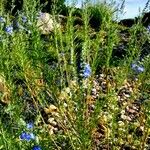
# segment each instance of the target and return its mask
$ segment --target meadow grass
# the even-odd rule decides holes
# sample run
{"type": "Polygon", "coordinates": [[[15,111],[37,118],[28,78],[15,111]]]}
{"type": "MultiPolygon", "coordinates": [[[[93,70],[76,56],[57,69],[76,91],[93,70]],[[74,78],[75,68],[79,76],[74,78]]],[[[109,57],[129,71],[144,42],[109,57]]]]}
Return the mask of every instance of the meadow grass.
{"type": "MultiPolygon", "coordinates": [[[[110,149],[114,150],[133,149],[145,150],[150,148],[149,142],[150,134],[150,106],[149,102],[150,86],[150,60],[148,56],[142,59],[142,61],[138,62],[143,44],[149,40],[149,34],[144,26],[143,27],[140,21],[128,30],[129,35],[125,50],[126,52],[123,58],[116,58],[113,54],[113,50],[121,41],[120,31],[128,29],[117,24],[116,14],[114,5],[101,3],[94,5],[87,3],[83,6],[81,13],[82,24],[73,25],[75,18],[74,14],[76,10],[75,7],[70,7],[67,20],[62,27],[58,28],[54,24],[54,29],[52,33],[43,36],[36,25],[38,16],[40,9],[38,2],[29,0],[24,2],[23,10],[20,12],[17,20],[22,27],[15,30],[11,29],[13,17],[5,10],[3,5],[0,6],[0,102],[0,149],[7,150],[26,150],[30,149],[37,150],[48,150],[52,149],[73,150],[97,150],[110,149]],[[95,17],[100,26],[96,28],[90,26],[92,17],[95,17]],[[23,22],[22,16],[26,16],[27,21],[23,22]],[[128,90],[127,94],[124,90],[128,90]]],[[[56,22],[57,18],[54,6],[53,18],[56,22]]]]}

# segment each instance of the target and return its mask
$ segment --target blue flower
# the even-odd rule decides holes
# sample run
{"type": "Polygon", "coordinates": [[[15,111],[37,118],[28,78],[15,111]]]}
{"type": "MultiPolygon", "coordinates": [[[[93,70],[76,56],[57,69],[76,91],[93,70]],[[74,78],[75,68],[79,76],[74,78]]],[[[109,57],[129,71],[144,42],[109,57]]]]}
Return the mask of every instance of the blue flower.
{"type": "Polygon", "coordinates": [[[22,22],[25,23],[27,22],[27,17],[26,16],[22,16],[22,22]]]}
{"type": "Polygon", "coordinates": [[[5,19],[1,16],[0,17],[0,21],[1,23],[5,23],[5,19]]]}
{"type": "Polygon", "coordinates": [[[37,18],[37,19],[42,18],[43,18],[45,14],[41,12],[39,12],[37,18]]]}
{"type": "Polygon", "coordinates": [[[85,64],[83,71],[83,75],[86,79],[87,78],[91,75],[91,69],[89,64],[85,64]]]}
{"type": "Polygon", "coordinates": [[[11,26],[7,26],[5,29],[5,30],[8,34],[12,34],[13,32],[13,27],[11,26]]]}
{"type": "Polygon", "coordinates": [[[140,73],[144,72],[144,67],[142,65],[138,65],[138,64],[133,63],[132,62],[131,67],[136,73],[140,73]]]}
{"type": "Polygon", "coordinates": [[[32,122],[28,122],[30,123],[27,123],[27,129],[32,129],[34,125],[32,122]]]}
{"type": "Polygon", "coordinates": [[[18,23],[17,21],[15,25],[18,29],[20,26],[19,21],[18,23]]]}
{"type": "Polygon", "coordinates": [[[31,140],[32,138],[34,140],[35,139],[35,135],[32,133],[30,133],[31,140]]]}
{"type": "Polygon", "coordinates": [[[33,147],[32,150],[42,150],[41,147],[36,145],[36,146],[33,147]]]}
{"type": "Polygon", "coordinates": [[[35,139],[35,135],[32,133],[21,132],[23,133],[20,135],[20,139],[22,140],[31,141],[29,140],[34,140],[35,139]]]}
{"type": "Polygon", "coordinates": [[[149,24],[147,28],[148,32],[150,32],[150,26],[149,24]]]}

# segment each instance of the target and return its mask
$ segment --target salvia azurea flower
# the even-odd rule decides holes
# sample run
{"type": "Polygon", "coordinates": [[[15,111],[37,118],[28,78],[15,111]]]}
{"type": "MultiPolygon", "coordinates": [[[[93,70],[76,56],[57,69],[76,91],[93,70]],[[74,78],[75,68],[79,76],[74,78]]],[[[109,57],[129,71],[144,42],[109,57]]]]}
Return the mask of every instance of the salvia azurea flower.
{"type": "Polygon", "coordinates": [[[85,64],[84,66],[83,73],[83,77],[88,78],[91,74],[91,69],[89,64],[85,64]]]}
{"type": "Polygon", "coordinates": [[[37,19],[42,18],[44,15],[44,13],[40,12],[39,12],[37,16],[37,19]]]}
{"type": "Polygon", "coordinates": [[[26,16],[22,16],[22,22],[25,23],[27,22],[27,17],[26,16]]]}
{"type": "Polygon", "coordinates": [[[0,17],[0,23],[4,23],[5,21],[5,20],[1,15],[0,17]]]}
{"type": "Polygon", "coordinates": [[[136,73],[140,73],[144,72],[144,67],[141,65],[135,64],[137,63],[133,63],[132,62],[131,67],[136,73]]]}
{"type": "Polygon", "coordinates": [[[28,123],[27,124],[27,129],[32,129],[34,125],[32,124],[34,123],[30,122],[28,123]]]}
{"type": "Polygon", "coordinates": [[[37,146],[33,146],[32,150],[42,150],[40,146],[36,145],[37,146]]]}
{"type": "Polygon", "coordinates": [[[150,25],[148,25],[147,30],[149,33],[150,31],[150,25]]]}
{"type": "Polygon", "coordinates": [[[12,34],[13,32],[13,28],[10,24],[10,26],[7,26],[5,29],[5,30],[8,34],[12,34]]]}
{"type": "Polygon", "coordinates": [[[31,141],[29,140],[34,140],[35,139],[35,135],[32,133],[22,132],[20,136],[20,139],[22,140],[31,141]]]}

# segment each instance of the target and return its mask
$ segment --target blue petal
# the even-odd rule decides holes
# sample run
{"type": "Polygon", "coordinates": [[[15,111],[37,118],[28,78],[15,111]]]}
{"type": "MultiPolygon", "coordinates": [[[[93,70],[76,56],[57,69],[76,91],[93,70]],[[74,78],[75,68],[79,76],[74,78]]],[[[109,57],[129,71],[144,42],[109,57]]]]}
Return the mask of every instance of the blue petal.
{"type": "Polygon", "coordinates": [[[137,64],[131,64],[132,69],[135,69],[137,66],[137,64]]]}
{"type": "Polygon", "coordinates": [[[1,23],[5,23],[5,19],[1,16],[0,17],[0,21],[1,23]]]}
{"type": "Polygon", "coordinates": [[[5,30],[8,34],[12,34],[13,32],[13,27],[11,26],[7,26],[5,29],[5,30]]]}
{"type": "Polygon", "coordinates": [[[28,129],[32,129],[34,125],[32,124],[34,123],[31,122],[27,123],[27,127],[28,129]]]}
{"type": "Polygon", "coordinates": [[[22,16],[22,22],[25,23],[27,22],[27,17],[26,16],[22,16]]]}
{"type": "Polygon", "coordinates": [[[42,150],[40,146],[35,146],[31,149],[34,150],[42,150]]]}
{"type": "Polygon", "coordinates": [[[138,69],[139,72],[144,72],[144,68],[139,66],[138,69]]]}
{"type": "Polygon", "coordinates": [[[86,78],[90,76],[91,74],[91,69],[89,64],[85,64],[83,72],[83,76],[86,78]]]}
{"type": "Polygon", "coordinates": [[[35,137],[33,133],[28,133],[24,132],[20,135],[20,139],[23,140],[30,141],[31,139],[35,139],[35,137]]]}
{"type": "Polygon", "coordinates": [[[20,135],[20,139],[23,140],[25,139],[26,135],[26,133],[24,132],[20,135]]]}
{"type": "Polygon", "coordinates": [[[35,135],[32,133],[30,133],[30,138],[34,140],[35,139],[35,135]]]}
{"type": "Polygon", "coordinates": [[[141,65],[140,65],[133,63],[132,65],[131,63],[131,67],[133,70],[134,71],[137,73],[145,72],[144,71],[144,67],[141,65]]]}

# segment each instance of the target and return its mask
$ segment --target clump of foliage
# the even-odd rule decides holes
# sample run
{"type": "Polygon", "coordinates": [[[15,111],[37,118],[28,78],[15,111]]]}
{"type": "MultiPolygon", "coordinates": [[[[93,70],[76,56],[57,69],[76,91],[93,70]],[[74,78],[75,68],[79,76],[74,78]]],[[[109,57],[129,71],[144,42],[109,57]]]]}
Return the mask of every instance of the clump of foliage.
{"type": "MultiPolygon", "coordinates": [[[[127,36],[121,33],[126,31],[126,27],[121,27],[114,20],[115,15],[114,7],[106,3],[99,3],[94,5],[90,3],[86,2],[80,10],[72,6],[67,8],[67,16],[64,16],[65,22],[61,25],[57,27],[57,10],[55,6],[51,7],[52,1],[49,1],[50,5],[42,6],[38,2],[25,0],[22,11],[19,13],[15,28],[10,13],[6,14],[4,2],[0,8],[0,111],[0,149],[6,149],[10,150],[15,149],[22,150],[29,149],[38,150],[45,149],[43,150],[56,149],[75,150],[116,149],[149,149],[150,127],[150,109],[149,103],[150,87],[150,59],[149,55],[140,58],[142,52],[141,49],[145,42],[149,40],[149,31],[139,22],[132,27],[127,29],[128,31],[127,36]],[[42,8],[46,10],[53,7],[54,30],[48,35],[42,35],[36,24],[39,16],[39,12],[42,8]],[[117,60],[113,52],[121,49],[116,49],[117,46],[126,40],[125,53],[122,58],[117,60]]],[[[62,7],[65,1],[54,1],[62,7]]],[[[61,14],[61,7],[57,9],[61,14]]]]}
{"type": "Polygon", "coordinates": [[[1,8],[2,6],[4,10],[7,14],[8,12],[13,15],[14,15],[18,13],[18,11],[22,11],[26,6],[25,7],[26,3],[28,3],[32,4],[32,6],[28,6],[31,7],[33,7],[33,2],[34,3],[36,3],[38,5],[37,8],[40,7],[41,7],[42,12],[47,12],[52,13],[52,9],[53,11],[55,7],[55,10],[57,13],[64,9],[66,8],[64,7],[66,7],[64,3],[65,3],[65,0],[39,0],[35,2],[30,1],[30,0],[27,2],[23,0],[5,0],[7,1],[2,0],[1,4],[2,4],[1,8]]]}

